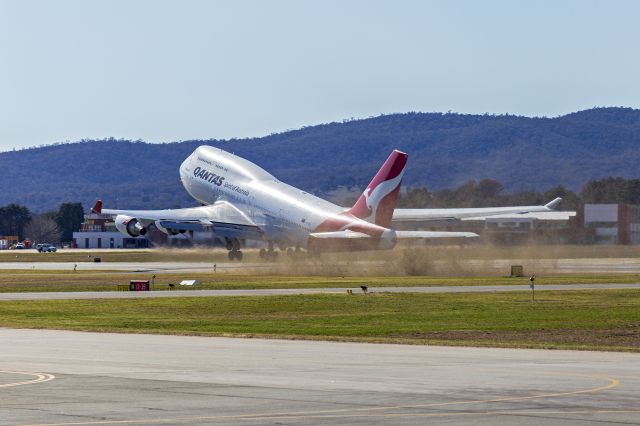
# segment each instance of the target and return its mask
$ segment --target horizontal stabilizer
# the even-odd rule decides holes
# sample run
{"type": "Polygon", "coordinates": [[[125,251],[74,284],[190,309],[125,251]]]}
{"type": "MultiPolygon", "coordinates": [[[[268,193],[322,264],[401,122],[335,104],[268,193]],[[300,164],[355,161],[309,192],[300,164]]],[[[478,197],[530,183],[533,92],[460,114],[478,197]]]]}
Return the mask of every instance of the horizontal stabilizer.
{"type": "Polygon", "coordinates": [[[342,231],[324,232],[318,232],[309,234],[310,237],[321,239],[357,239],[372,238],[368,234],[364,234],[364,233],[347,230],[342,231]]]}
{"type": "MultiPolygon", "coordinates": [[[[397,239],[420,239],[443,238],[472,238],[480,236],[472,232],[422,231],[392,231],[397,239]]],[[[310,237],[322,239],[362,239],[371,238],[369,235],[359,232],[348,230],[342,230],[344,231],[324,232],[314,233],[310,234],[310,237]]]]}
{"type": "Polygon", "coordinates": [[[480,236],[475,233],[471,232],[467,232],[429,231],[395,231],[397,239],[420,239],[443,238],[472,238],[480,236]]]}

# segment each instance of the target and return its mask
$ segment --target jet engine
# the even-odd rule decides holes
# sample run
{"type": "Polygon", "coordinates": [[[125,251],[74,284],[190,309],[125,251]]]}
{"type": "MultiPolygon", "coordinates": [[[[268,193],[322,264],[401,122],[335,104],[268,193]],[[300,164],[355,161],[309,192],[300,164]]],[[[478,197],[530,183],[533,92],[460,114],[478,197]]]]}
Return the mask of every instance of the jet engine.
{"type": "Polygon", "coordinates": [[[396,245],[397,239],[396,232],[391,229],[387,229],[381,234],[379,242],[379,247],[382,249],[392,249],[396,245]]]}
{"type": "Polygon", "coordinates": [[[118,215],[115,219],[115,226],[121,233],[126,234],[132,237],[142,236],[147,233],[147,229],[142,225],[138,219],[129,216],[123,215],[118,215]]]}

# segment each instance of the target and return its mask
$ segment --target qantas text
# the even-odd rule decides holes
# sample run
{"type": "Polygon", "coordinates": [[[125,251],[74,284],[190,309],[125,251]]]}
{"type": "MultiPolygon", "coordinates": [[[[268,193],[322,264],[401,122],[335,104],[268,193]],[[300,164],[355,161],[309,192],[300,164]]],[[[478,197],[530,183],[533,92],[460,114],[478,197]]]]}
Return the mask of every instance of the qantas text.
{"type": "Polygon", "coordinates": [[[221,186],[225,178],[221,176],[201,168],[202,167],[196,167],[194,170],[194,176],[202,179],[206,181],[214,184],[218,186],[221,186]]]}

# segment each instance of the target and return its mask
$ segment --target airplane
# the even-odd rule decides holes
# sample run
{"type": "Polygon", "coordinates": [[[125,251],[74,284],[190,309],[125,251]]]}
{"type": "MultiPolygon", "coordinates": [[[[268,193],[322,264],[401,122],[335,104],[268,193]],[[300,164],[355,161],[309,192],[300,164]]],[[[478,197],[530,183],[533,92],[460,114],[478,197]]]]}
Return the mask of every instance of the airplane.
{"type": "Polygon", "coordinates": [[[398,150],[392,152],[352,208],[342,207],[278,180],[272,175],[252,162],[215,147],[201,145],[181,164],[179,171],[181,182],[189,194],[203,206],[162,210],[126,210],[104,209],[99,199],[91,211],[113,217],[117,229],[124,234],[134,237],[144,235],[154,227],[168,235],[205,230],[224,240],[230,261],[244,257],[241,248],[246,240],[266,241],[269,249],[260,249],[260,257],[274,261],[277,256],[274,245],[292,255],[304,248],[311,254],[331,251],[391,250],[399,240],[408,240],[439,238],[471,238],[479,236],[471,232],[409,231],[392,229],[393,219],[408,221],[484,217],[509,213],[545,212],[553,210],[562,199],[557,198],[546,205],[503,207],[447,209],[395,209],[408,158],[407,154],[398,150]]]}

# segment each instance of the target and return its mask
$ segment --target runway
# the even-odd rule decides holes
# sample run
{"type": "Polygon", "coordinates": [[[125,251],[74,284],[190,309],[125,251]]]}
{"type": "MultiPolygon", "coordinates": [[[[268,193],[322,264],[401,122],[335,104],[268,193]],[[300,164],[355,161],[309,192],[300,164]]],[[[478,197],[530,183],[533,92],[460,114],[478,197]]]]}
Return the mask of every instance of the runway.
{"type": "Polygon", "coordinates": [[[249,339],[211,338],[177,336],[104,334],[61,331],[0,329],[0,366],[0,425],[50,425],[223,424],[244,425],[391,424],[414,425],[427,423],[474,425],[478,424],[579,425],[608,422],[630,424],[640,423],[640,355],[620,353],[467,348],[249,339]]]}
{"type": "MultiPolygon", "coordinates": [[[[36,292],[0,293],[0,301],[19,300],[66,300],[99,299],[163,298],[182,297],[212,297],[235,296],[271,296],[294,295],[327,294],[345,293],[347,288],[296,288],[292,289],[246,289],[224,290],[180,290],[168,291],[164,290],[143,292],[113,291],[59,292],[36,292]]],[[[477,293],[531,291],[529,285],[487,285],[485,286],[454,286],[404,287],[372,287],[367,289],[369,293],[381,292],[394,293],[477,293]]],[[[601,289],[640,289],[640,283],[620,284],[613,284],[602,283],[600,284],[535,285],[536,291],[596,290],[601,289]]],[[[355,294],[362,292],[361,288],[351,288],[355,294]]]]}
{"type": "MultiPolygon", "coordinates": [[[[214,267],[214,263],[194,262],[74,262],[0,262],[0,270],[74,270],[74,268],[80,271],[110,271],[133,272],[175,272],[177,273],[186,271],[193,272],[213,272],[214,267]]],[[[216,270],[225,270],[230,271],[252,269],[252,270],[268,268],[273,265],[269,263],[259,263],[247,262],[245,263],[235,262],[216,263],[216,270]]]]}
{"type": "MultiPolygon", "coordinates": [[[[563,259],[501,259],[497,260],[469,259],[456,260],[457,265],[471,271],[475,270],[486,271],[504,274],[508,272],[511,265],[524,265],[526,271],[553,273],[624,273],[629,274],[636,273],[640,274],[640,258],[567,258],[563,259]]],[[[214,262],[89,262],[0,262],[0,270],[65,270],[96,271],[149,272],[180,273],[185,272],[213,272],[214,262]]],[[[218,262],[215,269],[220,272],[262,272],[277,271],[277,266],[282,263],[255,262],[218,262]]],[[[387,266],[383,261],[345,261],[343,262],[333,262],[331,266],[339,266],[347,269],[354,265],[365,266],[369,270],[379,270],[382,274],[387,266]]],[[[434,261],[435,264],[441,263],[446,266],[448,262],[434,261]]]]}

